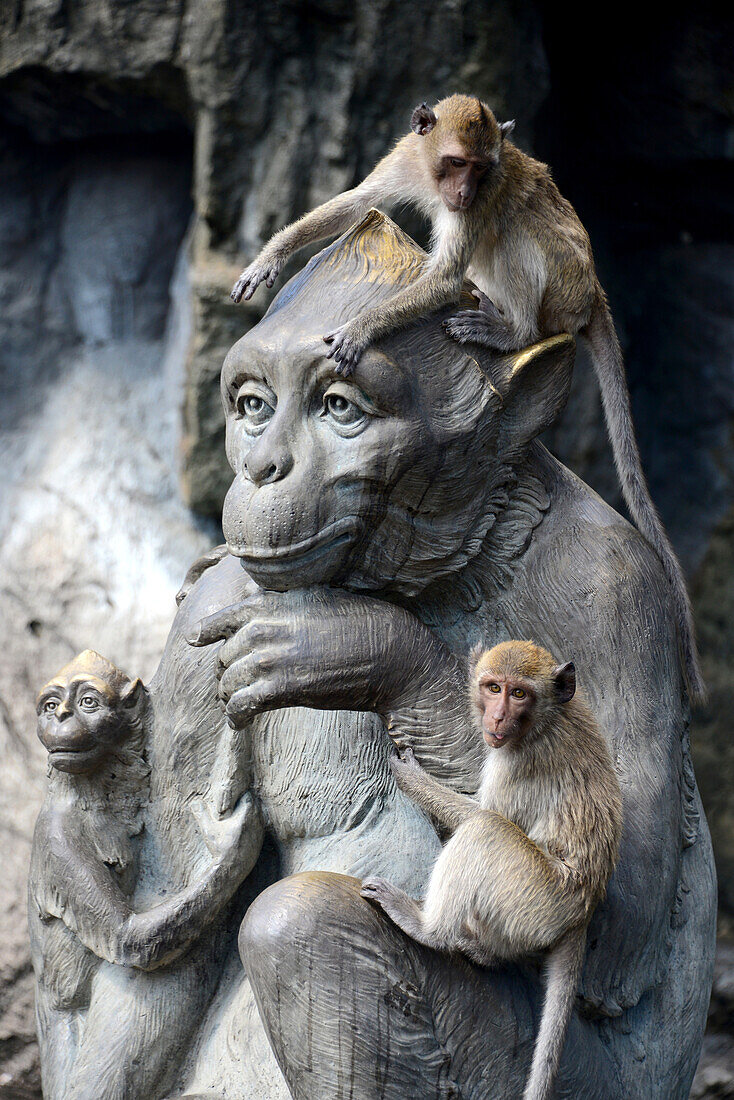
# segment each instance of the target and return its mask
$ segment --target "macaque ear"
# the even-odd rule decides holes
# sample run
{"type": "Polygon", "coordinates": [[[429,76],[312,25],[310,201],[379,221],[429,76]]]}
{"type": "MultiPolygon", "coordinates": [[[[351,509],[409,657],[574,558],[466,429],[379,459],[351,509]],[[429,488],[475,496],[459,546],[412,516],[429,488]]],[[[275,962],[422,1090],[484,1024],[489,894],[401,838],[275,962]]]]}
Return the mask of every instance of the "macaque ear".
{"type": "Polygon", "coordinates": [[[516,125],[515,120],[510,120],[512,121],[507,121],[500,124],[500,128],[501,140],[503,140],[511,134],[514,130],[516,125]]]}
{"type": "Polygon", "coordinates": [[[413,110],[411,121],[411,127],[414,132],[421,136],[427,135],[435,126],[437,121],[437,117],[432,109],[424,102],[413,110]]]}
{"type": "Polygon", "coordinates": [[[140,702],[145,691],[144,686],[140,678],[137,678],[120,691],[120,701],[125,708],[131,709],[137,706],[140,702]]]}
{"type": "Polygon", "coordinates": [[[547,339],[516,354],[498,361],[490,368],[493,381],[502,399],[501,421],[498,442],[498,454],[511,461],[521,456],[530,441],[551,425],[566,404],[571,384],[575,350],[575,342],[571,336],[564,333],[547,339]]]}
{"type": "Polygon", "coordinates": [[[565,703],[572,699],[576,691],[576,680],[575,667],[573,662],[568,662],[557,667],[553,673],[553,677],[556,693],[558,703],[565,703]]]}

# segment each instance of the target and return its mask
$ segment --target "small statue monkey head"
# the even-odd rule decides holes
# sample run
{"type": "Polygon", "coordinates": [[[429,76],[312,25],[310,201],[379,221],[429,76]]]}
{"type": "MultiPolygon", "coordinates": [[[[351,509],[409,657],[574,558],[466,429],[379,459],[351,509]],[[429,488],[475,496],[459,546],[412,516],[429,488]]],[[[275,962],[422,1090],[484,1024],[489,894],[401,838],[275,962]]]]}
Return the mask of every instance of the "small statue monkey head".
{"type": "Polygon", "coordinates": [[[37,698],[38,736],[48,753],[50,765],[59,771],[75,775],[89,774],[96,771],[141,731],[146,692],[140,679],[132,680],[109,661],[92,650],[86,650],[73,659],[43,687],[37,698]]]}
{"type": "Polygon", "coordinates": [[[411,129],[423,139],[422,148],[441,200],[449,212],[467,211],[474,202],[478,192],[489,190],[497,179],[501,156],[502,142],[514,127],[514,122],[498,123],[490,108],[476,97],[456,94],[443,99],[432,109],[425,103],[415,108],[411,120],[411,129]]]}
{"type": "Polygon", "coordinates": [[[475,650],[472,654],[473,669],[471,683],[472,696],[484,740],[490,748],[518,747],[532,730],[557,715],[558,709],[574,697],[576,686],[575,668],[572,662],[559,665],[548,651],[528,641],[503,642],[488,651],[475,650]]]}

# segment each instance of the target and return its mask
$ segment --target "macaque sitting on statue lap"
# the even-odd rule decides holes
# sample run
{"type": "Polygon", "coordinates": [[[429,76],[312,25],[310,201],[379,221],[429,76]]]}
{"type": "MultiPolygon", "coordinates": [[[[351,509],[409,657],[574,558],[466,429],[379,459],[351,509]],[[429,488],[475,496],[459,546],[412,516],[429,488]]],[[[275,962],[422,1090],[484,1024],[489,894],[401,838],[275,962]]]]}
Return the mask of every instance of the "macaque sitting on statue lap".
{"type": "Polygon", "coordinates": [[[547,1100],[551,1095],[583,965],[587,926],[617,861],[621,832],[621,793],[607,745],[590,711],[576,696],[575,668],[570,662],[559,666],[550,653],[532,643],[512,640],[474,658],[471,686],[478,731],[487,746],[483,777],[476,801],[450,790],[421,769],[410,748],[392,762],[400,789],[454,833],[436,861],[422,906],[383,879],[363,882],[362,895],[374,901],[409,937],[438,950],[462,952],[479,964],[491,965],[546,951],[547,989],[525,1100],[547,1100]]]}
{"type": "Polygon", "coordinates": [[[201,802],[191,805],[211,860],[208,868],[188,886],[145,911],[136,912],[132,900],[139,873],[140,844],[145,825],[149,770],[145,755],[146,692],[140,679],[132,680],[99,654],[88,650],[76,657],[43,687],[37,700],[38,736],[48,752],[49,787],[34,833],[29,884],[29,920],[33,963],[37,981],[37,1020],[41,1048],[44,1097],[48,1100],[89,1100],[99,1096],[144,1100],[166,1047],[158,1043],[160,1026],[175,1032],[175,1013],[169,1013],[163,1026],[158,1013],[137,1013],[127,1021],[122,1007],[109,999],[115,981],[106,983],[106,1025],[95,1026],[96,1038],[91,1038],[86,1023],[95,999],[95,977],[108,963],[129,975],[166,966],[182,956],[233,895],[256,861],[262,838],[262,821],[250,794],[243,796],[231,816],[219,822],[201,802]],[[134,1050],[129,1059],[111,1059],[109,1050],[134,1050]]]}

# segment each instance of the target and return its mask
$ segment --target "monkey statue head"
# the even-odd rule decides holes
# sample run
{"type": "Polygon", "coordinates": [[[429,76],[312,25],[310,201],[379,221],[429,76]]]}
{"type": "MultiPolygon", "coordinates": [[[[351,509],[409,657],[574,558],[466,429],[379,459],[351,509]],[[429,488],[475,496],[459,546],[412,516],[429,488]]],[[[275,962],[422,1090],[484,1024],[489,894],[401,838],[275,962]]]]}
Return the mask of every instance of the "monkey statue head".
{"type": "MultiPolygon", "coordinates": [[[[521,353],[507,356],[468,350],[446,336],[440,324],[450,311],[442,310],[368,347],[351,376],[339,377],[321,335],[367,308],[384,301],[419,277],[428,257],[386,215],[371,210],[364,219],[318,255],[281,290],[263,319],[230,350],[223,367],[221,387],[226,419],[226,449],[235,477],[224,504],[223,527],[228,547],[262,588],[279,590],[332,583],[355,590],[414,595],[439,578],[454,575],[478,554],[499,510],[506,505],[515,464],[523,459],[531,439],[551,423],[566,401],[573,362],[573,339],[557,336],[521,353]]],[[[469,309],[477,304],[466,285],[461,304],[469,309]]]]}
{"type": "Polygon", "coordinates": [[[117,757],[141,737],[146,691],[139,679],[132,680],[109,661],[92,650],[86,650],[73,659],[42,688],[37,699],[37,735],[47,751],[50,766],[58,771],[76,775],[86,775],[96,772],[112,757],[117,757]]]}
{"type": "Polygon", "coordinates": [[[476,97],[456,94],[441,100],[433,110],[424,103],[414,109],[411,121],[411,129],[423,139],[423,151],[440,198],[446,208],[454,213],[470,209],[479,194],[492,192],[501,177],[500,167],[503,141],[514,130],[514,121],[499,124],[490,108],[476,97]]]}
{"type": "Polygon", "coordinates": [[[544,720],[556,713],[559,707],[567,703],[574,697],[576,689],[575,666],[570,662],[559,665],[548,651],[530,642],[517,640],[501,643],[488,651],[472,653],[471,694],[484,740],[491,749],[518,748],[531,730],[541,728],[544,720]]]}

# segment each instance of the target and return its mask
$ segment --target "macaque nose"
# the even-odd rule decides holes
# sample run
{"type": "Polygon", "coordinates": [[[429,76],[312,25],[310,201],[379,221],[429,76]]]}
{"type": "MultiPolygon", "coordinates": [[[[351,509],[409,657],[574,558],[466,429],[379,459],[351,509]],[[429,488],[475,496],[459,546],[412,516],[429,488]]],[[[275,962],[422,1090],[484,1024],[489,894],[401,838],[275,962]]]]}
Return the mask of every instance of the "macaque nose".
{"type": "Polygon", "coordinates": [[[258,487],[280,480],[286,476],[293,467],[293,458],[289,451],[283,446],[259,445],[266,442],[262,439],[252,447],[245,460],[245,469],[250,480],[258,487]]]}

